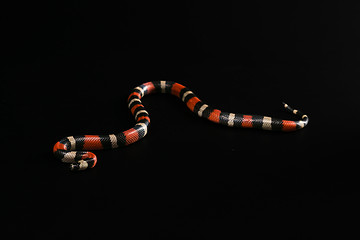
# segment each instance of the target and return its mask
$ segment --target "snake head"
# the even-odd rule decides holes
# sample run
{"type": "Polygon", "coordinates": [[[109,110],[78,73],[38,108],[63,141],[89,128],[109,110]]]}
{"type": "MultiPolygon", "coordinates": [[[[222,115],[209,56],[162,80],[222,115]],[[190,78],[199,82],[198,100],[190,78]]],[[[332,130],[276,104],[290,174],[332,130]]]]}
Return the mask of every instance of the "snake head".
{"type": "Polygon", "coordinates": [[[75,171],[80,171],[85,170],[89,167],[90,167],[94,164],[94,160],[89,158],[89,159],[80,160],[77,162],[70,165],[70,170],[75,171]]]}

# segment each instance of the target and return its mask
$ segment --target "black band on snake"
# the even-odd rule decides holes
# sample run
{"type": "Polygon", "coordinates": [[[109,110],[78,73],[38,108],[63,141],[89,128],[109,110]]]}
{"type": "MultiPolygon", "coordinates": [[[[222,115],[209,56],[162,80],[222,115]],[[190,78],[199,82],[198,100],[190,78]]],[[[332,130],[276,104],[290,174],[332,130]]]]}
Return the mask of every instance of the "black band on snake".
{"type": "Polygon", "coordinates": [[[145,83],[137,87],[135,87],[128,98],[128,106],[135,119],[136,123],[134,127],[122,132],[116,134],[102,135],[88,135],[70,136],[62,139],[54,145],[53,150],[55,157],[66,163],[71,163],[70,170],[83,170],[94,167],[97,161],[96,155],[88,150],[110,149],[128,145],[138,141],[146,135],[149,127],[150,121],[149,115],[142,104],[141,99],[145,95],[156,92],[169,93],[176,96],[182,100],[192,112],[213,122],[231,127],[252,128],[275,131],[293,131],[304,128],[308,123],[309,119],[306,115],[284,103],[284,108],[297,116],[301,119],[296,121],[278,119],[266,116],[256,115],[249,115],[225,112],[211,107],[200,100],[194,93],[184,86],[178,83],[169,81],[154,81],[145,83]]]}

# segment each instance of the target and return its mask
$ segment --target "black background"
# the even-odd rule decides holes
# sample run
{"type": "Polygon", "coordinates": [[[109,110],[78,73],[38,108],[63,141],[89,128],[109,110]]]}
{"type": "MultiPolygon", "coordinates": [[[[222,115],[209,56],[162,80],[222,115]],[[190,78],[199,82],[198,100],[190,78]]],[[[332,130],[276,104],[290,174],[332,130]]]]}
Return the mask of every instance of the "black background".
{"type": "Polygon", "coordinates": [[[3,6],[1,26],[2,37],[1,92],[2,150],[2,180],[3,216],[7,233],[50,237],[59,236],[125,237],[132,239],[242,238],[258,239],[264,236],[294,239],[306,239],[355,233],[359,211],[358,168],[358,138],[359,78],[360,6],[326,1],[309,2],[295,1],[285,3],[242,1],[206,3],[183,1],[177,4],[125,2],[121,4],[97,2],[74,1],[55,3],[14,3],[3,6]],[[151,124],[147,137],[123,149],[97,151],[98,165],[93,169],[76,173],[68,171],[68,166],[56,160],[52,154],[52,147],[61,138],[72,135],[117,133],[133,126],[134,122],[125,102],[131,89],[144,82],[162,79],[176,81],[188,87],[209,105],[226,111],[295,119],[282,110],[282,101],[302,111],[310,117],[309,125],[301,131],[290,133],[228,128],[199,118],[188,110],[176,97],[161,95],[146,96],[143,102],[151,117],[151,124]]]}

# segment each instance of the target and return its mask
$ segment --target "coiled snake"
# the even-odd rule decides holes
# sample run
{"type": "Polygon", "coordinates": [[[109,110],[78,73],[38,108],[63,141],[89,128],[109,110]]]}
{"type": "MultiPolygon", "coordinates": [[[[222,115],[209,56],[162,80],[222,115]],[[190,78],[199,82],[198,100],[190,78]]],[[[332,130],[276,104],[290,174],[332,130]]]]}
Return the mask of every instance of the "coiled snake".
{"type": "Polygon", "coordinates": [[[86,150],[95,150],[116,148],[120,146],[125,146],[136,142],[145,136],[147,133],[150,122],[149,115],[142,104],[141,99],[145,95],[156,92],[169,93],[176,96],[182,100],[192,112],[213,122],[231,127],[256,128],[266,130],[293,131],[304,128],[308,124],[309,118],[298,110],[293,109],[288,105],[284,103],[284,108],[297,116],[302,120],[295,121],[278,119],[266,116],[256,115],[249,115],[225,112],[211,107],[200,100],[194,93],[184,86],[178,83],[169,81],[154,81],[141,84],[140,86],[134,88],[128,98],[128,106],[136,122],[135,126],[127,130],[117,134],[101,135],[88,135],[70,136],[62,139],[54,145],[53,150],[55,157],[66,163],[71,163],[70,170],[83,170],[94,167],[97,162],[97,158],[95,154],[86,150]]]}

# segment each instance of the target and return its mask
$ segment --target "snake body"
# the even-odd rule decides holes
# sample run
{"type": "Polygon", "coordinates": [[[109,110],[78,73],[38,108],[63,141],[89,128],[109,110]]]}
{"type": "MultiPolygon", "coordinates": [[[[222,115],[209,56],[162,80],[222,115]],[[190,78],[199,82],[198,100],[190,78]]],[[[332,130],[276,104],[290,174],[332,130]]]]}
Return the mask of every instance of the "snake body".
{"type": "Polygon", "coordinates": [[[190,110],[199,116],[207,119],[213,122],[231,127],[254,128],[275,131],[293,131],[304,128],[308,123],[309,119],[306,115],[284,103],[284,108],[299,117],[301,119],[296,121],[278,119],[266,116],[256,115],[250,115],[225,112],[214,108],[206,104],[202,101],[190,90],[186,87],[178,83],[170,81],[154,81],[141,84],[141,85],[134,88],[128,98],[128,106],[136,122],[135,126],[127,130],[117,134],[101,135],[88,135],[70,136],[62,139],[54,145],[53,150],[55,157],[66,163],[70,163],[70,170],[84,170],[88,168],[92,168],[97,164],[97,159],[96,155],[88,150],[110,149],[128,145],[138,141],[146,135],[149,127],[150,121],[149,115],[142,104],[141,98],[148,94],[158,92],[165,93],[169,93],[176,96],[182,100],[190,110]]]}

